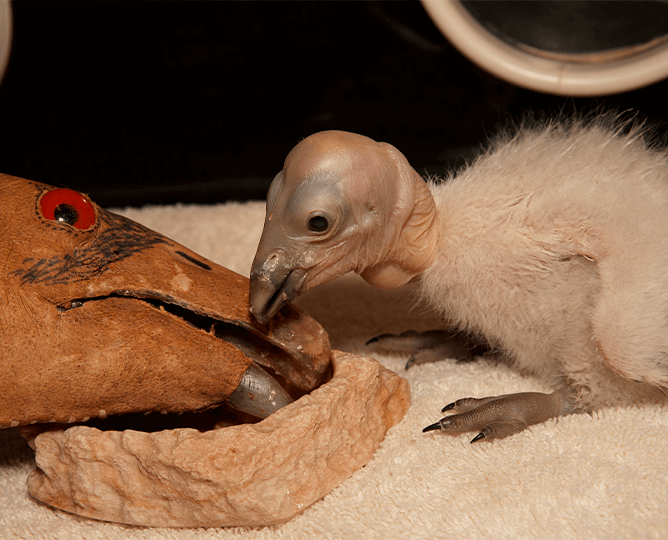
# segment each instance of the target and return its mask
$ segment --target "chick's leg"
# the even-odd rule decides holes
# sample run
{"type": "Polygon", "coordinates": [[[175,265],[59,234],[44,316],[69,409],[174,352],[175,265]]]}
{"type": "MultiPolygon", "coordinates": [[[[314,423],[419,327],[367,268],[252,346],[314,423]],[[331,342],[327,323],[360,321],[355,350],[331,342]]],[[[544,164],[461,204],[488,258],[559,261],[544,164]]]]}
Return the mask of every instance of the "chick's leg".
{"type": "Polygon", "coordinates": [[[556,392],[550,394],[531,392],[527,392],[483,398],[465,398],[454,402],[443,408],[442,412],[453,412],[439,421],[427,427],[422,431],[440,430],[450,434],[457,434],[472,431],[478,431],[477,435],[472,439],[471,443],[483,440],[488,441],[509,436],[517,433],[534,424],[541,423],[553,417],[571,413],[574,409],[564,393],[556,392]]]}
{"type": "Polygon", "coordinates": [[[409,358],[406,365],[406,369],[416,365],[448,358],[453,358],[459,361],[470,361],[475,356],[489,351],[488,347],[477,342],[470,336],[454,331],[436,331],[418,332],[410,330],[399,334],[383,334],[367,341],[368,346],[373,346],[377,352],[388,354],[408,355],[409,358]]]}

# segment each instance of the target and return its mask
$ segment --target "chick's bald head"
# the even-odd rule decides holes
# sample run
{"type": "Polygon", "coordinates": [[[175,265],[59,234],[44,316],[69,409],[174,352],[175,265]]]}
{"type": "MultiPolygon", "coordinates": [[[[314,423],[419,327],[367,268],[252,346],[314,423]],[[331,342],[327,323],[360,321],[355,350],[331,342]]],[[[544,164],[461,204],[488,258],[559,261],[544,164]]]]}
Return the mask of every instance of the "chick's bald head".
{"type": "Polygon", "coordinates": [[[407,183],[397,165],[395,153],[400,155],[393,147],[353,133],[330,131],[315,134],[299,143],[286,158],[283,170],[275,177],[269,190],[264,228],[252,267],[250,297],[251,311],[260,322],[266,322],[283,306],[307,290],[351,271],[356,271],[365,277],[374,273],[368,270],[386,265],[401,229],[412,210],[412,180],[407,183]]]}

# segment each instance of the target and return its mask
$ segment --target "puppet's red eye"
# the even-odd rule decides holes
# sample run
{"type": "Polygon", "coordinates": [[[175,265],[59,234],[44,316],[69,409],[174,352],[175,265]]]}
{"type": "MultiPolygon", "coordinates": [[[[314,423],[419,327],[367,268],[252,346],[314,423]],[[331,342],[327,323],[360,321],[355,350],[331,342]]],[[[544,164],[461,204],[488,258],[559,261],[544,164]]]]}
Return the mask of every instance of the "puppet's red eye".
{"type": "Polygon", "coordinates": [[[88,230],[96,223],[96,216],[94,207],[90,200],[80,193],[69,189],[61,188],[63,189],[54,189],[44,194],[39,201],[39,207],[44,218],[55,221],[66,223],[81,230],[88,230]]]}

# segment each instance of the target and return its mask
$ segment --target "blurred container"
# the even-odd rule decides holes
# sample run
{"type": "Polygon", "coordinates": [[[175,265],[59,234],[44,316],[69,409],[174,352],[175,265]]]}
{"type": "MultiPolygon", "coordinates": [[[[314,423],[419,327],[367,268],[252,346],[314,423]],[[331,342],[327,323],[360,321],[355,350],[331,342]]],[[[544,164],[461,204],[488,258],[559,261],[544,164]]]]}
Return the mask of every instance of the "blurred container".
{"type": "Polygon", "coordinates": [[[8,64],[12,42],[12,20],[11,5],[9,0],[0,0],[0,82],[2,81],[8,64]]]}
{"type": "Polygon", "coordinates": [[[421,0],[425,9],[443,35],[468,58],[479,66],[498,77],[519,86],[545,93],[569,96],[599,96],[629,91],[649,85],[668,77],[668,1],[650,1],[493,1],[421,0]]]}

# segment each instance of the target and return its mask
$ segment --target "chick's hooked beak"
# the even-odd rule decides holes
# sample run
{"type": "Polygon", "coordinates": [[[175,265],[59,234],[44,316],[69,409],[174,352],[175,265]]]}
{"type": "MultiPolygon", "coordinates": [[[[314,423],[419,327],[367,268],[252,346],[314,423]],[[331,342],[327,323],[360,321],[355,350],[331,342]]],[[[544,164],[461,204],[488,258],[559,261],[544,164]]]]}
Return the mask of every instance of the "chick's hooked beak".
{"type": "Polygon", "coordinates": [[[264,324],[268,321],[283,307],[299,296],[303,291],[303,286],[306,273],[303,269],[293,268],[292,261],[286,252],[282,250],[275,250],[267,256],[262,252],[262,241],[252,265],[250,291],[250,311],[257,321],[264,324]]]}
{"type": "MultiPolygon", "coordinates": [[[[301,142],[287,155],[283,169],[273,180],[267,196],[267,212],[262,235],[251,270],[250,281],[250,312],[263,325],[284,306],[309,289],[351,271],[359,272],[366,280],[371,274],[366,269],[377,266],[373,276],[378,276],[386,266],[393,266],[392,249],[412,207],[414,175],[422,185],[422,180],[408,165],[407,188],[397,187],[399,175],[397,151],[386,145],[357,134],[335,131],[315,133],[301,142]]],[[[388,282],[375,278],[375,284],[388,282]]]]}

